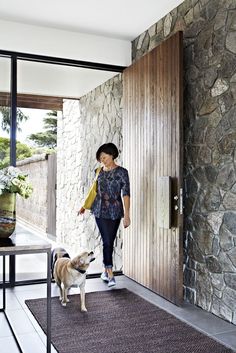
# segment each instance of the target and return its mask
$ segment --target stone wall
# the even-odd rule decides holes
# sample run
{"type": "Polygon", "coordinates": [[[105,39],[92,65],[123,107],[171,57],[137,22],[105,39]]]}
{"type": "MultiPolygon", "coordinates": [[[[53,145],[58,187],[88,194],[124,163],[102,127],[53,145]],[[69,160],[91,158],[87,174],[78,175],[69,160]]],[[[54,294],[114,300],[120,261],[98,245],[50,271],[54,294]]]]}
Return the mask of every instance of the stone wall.
{"type": "MultiPolygon", "coordinates": [[[[100,272],[102,263],[101,248],[101,242],[93,216],[87,210],[85,215],[78,217],[77,212],[80,207],[85,196],[94,177],[94,171],[98,164],[95,157],[98,147],[102,144],[108,142],[114,142],[122,151],[122,138],[121,134],[122,120],[122,84],[121,75],[117,75],[105,83],[81,98],[79,101],[65,100],[63,106],[63,118],[58,120],[58,178],[57,183],[58,187],[57,196],[57,235],[58,241],[63,243],[70,247],[74,253],[86,248],[91,250],[95,250],[97,268],[100,272]]],[[[114,266],[116,270],[120,270],[122,266],[121,252],[122,242],[121,232],[119,232],[115,246],[114,266]]]]}
{"type": "Polygon", "coordinates": [[[236,0],[186,0],[162,19],[133,41],[132,46],[132,58],[136,60],[178,30],[182,30],[184,39],[184,139],[185,151],[184,162],[185,196],[184,204],[185,208],[185,243],[184,288],[186,298],[201,307],[227,320],[236,324],[236,148],[236,111],[235,107],[236,87],[236,0]]]}
{"type": "Polygon", "coordinates": [[[17,162],[17,167],[24,172],[28,174],[29,180],[33,187],[33,193],[28,199],[24,199],[17,194],[17,198],[16,209],[17,219],[20,219],[34,227],[35,227],[46,233],[47,229],[47,185],[48,165],[47,154],[43,154],[41,155],[37,155],[26,159],[22,161],[17,162]]]}

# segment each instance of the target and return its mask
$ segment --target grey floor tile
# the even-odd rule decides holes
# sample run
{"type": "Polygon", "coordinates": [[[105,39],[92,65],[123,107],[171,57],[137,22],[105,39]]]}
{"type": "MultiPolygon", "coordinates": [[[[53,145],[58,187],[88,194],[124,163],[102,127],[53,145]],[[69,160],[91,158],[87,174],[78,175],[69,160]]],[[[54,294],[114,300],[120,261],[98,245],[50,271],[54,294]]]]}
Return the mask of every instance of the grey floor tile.
{"type": "MultiPolygon", "coordinates": [[[[38,335],[42,342],[45,347],[46,347],[46,343],[47,341],[46,336],[42,330],[39,332],[38,331],[38,335]]],[[[55,349],[53,345],[51,345],[51,353],[58,353],[56,349],[55,349]]]]}
{"type": "Polygon", "coordinates": [[[211,335],[228,331],[232,331],[235,327],[235,326],[219,318],[212,314],[200,309],[201,310],[194,311],[188,312],[190,311],[182,312],[181,311],[181,315],[176,315],[181,319],[182,319],[192,325],[206,332],[211,335]]]}
{"type": "MultiPolygon", "coordinates": [[[[20,309],[21,307],[21,306],[14,293],[11,289],[7,289],[6,292],[6,307],[10,310],[20,309]]],[[[3,299],[2,297],[3,293],[1,289],[0,291],[0,305],[2,308],[2,303],[3,299]]]]}
{"type": "Polygon", "coordinates": [[[36,320],[35,319],[33,315],[29,309],[28,308],[27,306],[24,310],[33,327],[34,327],[34,329],[37,333],[42,331],[41,327],[40,326],[36,320]]]}
{"type": "MultiPolygon", "coordinates": [[[[91,283],[88,281],[86,281],[86,285],[85,288],[86,292],[90,292],[101,291],[108,290],[108,288],[107,283],[104,282],[100,280],[99,282],[95,283],[91,283]]],[[[117,284],[115,288],[123,288],[123,284],[116,280],[117,284]]]]}
{"type": "Polygon", "coordinates": [[[25,311],[22,309],[16,309],[18,310],[13,310],[7,311],[7,314],[15,333],[18,335],[23,334],[29,333],[33,333],[36,331],[35,330],[25,311]]]}
{"type": "Polygon", "coordinates": [[[3,337],[5,338],[0,338],[0,341],[1,353],[19,353],[19,349],[18,348],[13,337],[3,337]]]}
{"type": "Polygon", "coordinates": [[[46,348],[42,341],[37,333],[32,333],[30,334],[18,335],[19,342],[22,349],[24,353],[44,353],[46,352],[46,348]]]}
{"type": "Polygon", "coordinates": [[[215,335],[214,337],[218,340],[225,343],[227,345],[231,347],[236,351],[236,328],[235,330],[228,332],[223,333],[215,335]]]}
{"type": "Polygon", "coordinates": [[[12,336],[12,333],[10,329],[7,321],[4,315],[4,313],[0,313],[0,338],[7,337],[8,337],[12,336]]]}
{"type": "Polygon", "coordinates": [[[45,297],[46,299],[46,285],[45,288],[40,287],[39,289],[35,289],[31,291],[27,290],[28,291],[21,291],[17,293],[16,292],[16,297],[21,305],[21,306],[25,308],[25,300],[30,299],[34,299],[41,298],[45,297]]]}

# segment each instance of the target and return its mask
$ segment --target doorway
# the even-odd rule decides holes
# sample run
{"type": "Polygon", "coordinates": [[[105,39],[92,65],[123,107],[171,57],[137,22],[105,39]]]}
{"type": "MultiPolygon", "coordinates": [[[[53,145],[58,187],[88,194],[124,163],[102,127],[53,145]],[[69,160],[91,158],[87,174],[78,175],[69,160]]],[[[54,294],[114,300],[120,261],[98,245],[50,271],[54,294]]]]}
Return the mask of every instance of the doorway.
{"type": "MultiPolygon", "coordinates": [[[[17,136],[20,134],[17,131],[17,109],[25,109],[28,103],[28,108],[36,109],[35,103],[38,109],[43,110],[49,108],[48,111],[52,113],[53,106],[48,106],[49,103],[62,105],[66,102],[71,102],[77,104],[79,98],[121,72],[123,68],[118,66],[80,62],[72,60],[34,56],[20,53],[19,54],[0,51],[1,55],[8,56],[8,84],[11,77],[11,86],[8,91],[1,89],[3,95],[7,93],[11,116],[9,137],[10,149],[9,164],[16,165],[17,161],[17,136]],[[78,84],[79,80],[76,77],[76,72],[80,72],[80,77],[84,84],[78,84]],[[52,95],[52,82],[56,83],[57,91],[55,88],[52,95]],[[72,93],[72,87],[77,90],[76,94],[72,93]],[[93,83],[90,82],[93,75],[93,83]],[[30,81],[26,78],[32,77],[30,81]],[[51,76],[53,80],[48,80],[51,76]],[[83,79],[87,77],[87,81],[83,79]],[[83,91],[79,91],[82,87],[83,91]],[[66,90],[67,87],[71,91],[66,90]],[[31,104],[34,104],[33,108],[31,104]]],[[[37,266],[37,271],[30,276],[25,272],[18,275],[16,270],[19,265],[18,260],[11,255],[9,265],[9,279],[10,285],[22,283],[30,283],[38,280],[42,281],[42,266],[37,266]]],[[[46,199],[50,205],[46,216],[49,218],[47,223],[48,227],[42,236],[50,237],[50,239],[57,240],[55,236],[55,213],[51,206],[55,203],[55,199],[47,194],[46,199]]],[[[50,177],[50,171],[47,176],[49,187],[54,193],[54,197],[58,186],[55,180],[55,157],[54,159],[52,172],[54,179],[50,177]]],[[[38,177],[37,185],[44,191],[38,192],[38,202],[45,192],[44,181],[38,177]]],[[[63,236],[61,236],[58,243],[67,247],[69,241],[63,236]]],[[[62,114],[59,117],[61,125],[63,122],[67,127],[67,121],[62,114]]],[[[27,204],[28,199],[24,205],[24,210],[28,210],[32,211],[33,207],[27,204]]],[[[25,263],[27,269],[31,268],[29,258],[25,263]]],[[[76,238],[68,247],[73,247],[77,243],[76,238]]],[[[66,233],[72,239],[74,234],[66,233]]],[[[40,166],[35,169],[41,170],[44,167],[40,166]]],[[[38,222],[37,226],[42,226],[42,222],[38,222]]],[[[40,207],[43,213],[43,202],[40,207]]],[[[87,185],[90,181],[87,176],[87,185]]],[[[39,214],[35,219],[40,219],[39,214]]],[[[76,236],[81,236],[77,231],[76,236]]],[[[69,183],[73,184],[71,178],[69,183]]],[[[76,205],[69,205],[73,208],[76,205]]],[[[37,222],[33,222],[34,227],[37,222]]],[[[91,164],[91,170],[94,165],[91,164]]],[[[23,255],[20,260],[23,261],[23,255]]],[[[47,159],[51,159],[51,155],[47,159]]],[[[44,263],[43,259],[40,263],[44,263]]],[[[93,272],[97,269],[93,268],[93,272]]],[[[66,221],[69,223],[67,217],[66,221]]]]}

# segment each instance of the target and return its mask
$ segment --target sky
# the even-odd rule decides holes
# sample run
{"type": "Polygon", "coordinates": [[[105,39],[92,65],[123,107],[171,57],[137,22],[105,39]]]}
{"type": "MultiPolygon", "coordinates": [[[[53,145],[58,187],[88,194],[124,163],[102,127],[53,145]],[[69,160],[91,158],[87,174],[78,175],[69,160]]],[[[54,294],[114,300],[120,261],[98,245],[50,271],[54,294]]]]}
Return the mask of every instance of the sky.
{"type": "MultiPolygon", "coordinates": [[[[47,113],[50,111],[48,110],[36,109],[20,108],[23,113],[29,117],[29,118],[26,122],[22,122],[20,126],[22,131],[17,131],[17,141],[18,141],[32,145],[33,143],[34,142],[27,141],[27,136],[31,135],[30,134],[39,132],[43,131],[43,118],[45,118],[47,113]]],[[[2,131],[1,126],[0,127],[0,136],[3,137],[9,137],[8,133],[2,131]]],[[[1,115],[0,117],[0,123],[1,121],[1,115]]]]}

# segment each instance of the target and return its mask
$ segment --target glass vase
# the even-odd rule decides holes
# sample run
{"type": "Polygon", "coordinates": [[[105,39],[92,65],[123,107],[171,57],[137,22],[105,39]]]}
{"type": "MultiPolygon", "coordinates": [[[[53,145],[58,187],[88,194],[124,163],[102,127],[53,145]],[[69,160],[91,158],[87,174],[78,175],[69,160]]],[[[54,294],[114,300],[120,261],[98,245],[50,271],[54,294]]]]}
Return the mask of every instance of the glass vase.
{"type": "Polygon", "coordinates": [[[7,238],[12,235],[15,229],[16,221],[15,213],[16,203],[16,197],[15,193],[5,193],[1,195],[0,196],[0,238],[7,238]]]}

